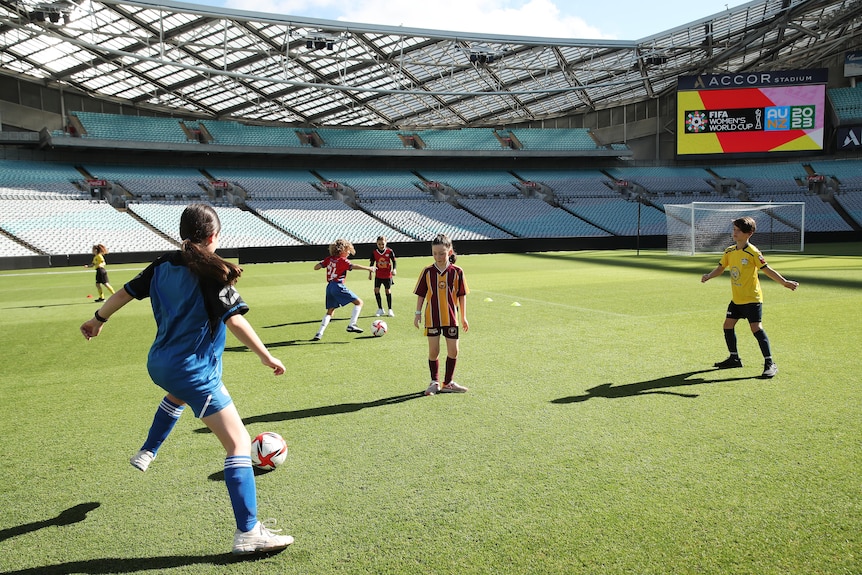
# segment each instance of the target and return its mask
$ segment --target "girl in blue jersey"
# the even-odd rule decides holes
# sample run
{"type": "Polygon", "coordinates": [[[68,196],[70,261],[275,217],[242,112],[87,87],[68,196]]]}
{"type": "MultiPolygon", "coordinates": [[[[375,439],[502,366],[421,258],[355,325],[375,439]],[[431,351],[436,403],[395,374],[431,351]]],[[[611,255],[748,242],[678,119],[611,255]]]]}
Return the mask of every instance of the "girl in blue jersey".
{"type": "Polygon", "coordinates": [[[221,225],[215,210],[210,205],[192,204],[183,211],[180,223],[181,251],[163,255],[108,299],[102,307],[80,329],[86,340],[98,336],[110,317],[133,299],[150,298],[158,332],[148,355],[147,369],[153,381],[167,392],[156,412],[149,434],[142,448],[131,460],[131,464],[143,472],[148,468],[187,404],[220,441],[227,452],[224,467],[225,481],[236,521],[232,552],[239,554],[266,552],[284,549],[293,542],[293,537],[276,535],[257,520],[255,475],[252,466],[250,437],[222,380],[222,357],[227,329],[277,375],[283,375],[285,368],[281,361],[271,355],[244,316],[248,307],[233,287],[243,270],[217,255],[221,225]]]}

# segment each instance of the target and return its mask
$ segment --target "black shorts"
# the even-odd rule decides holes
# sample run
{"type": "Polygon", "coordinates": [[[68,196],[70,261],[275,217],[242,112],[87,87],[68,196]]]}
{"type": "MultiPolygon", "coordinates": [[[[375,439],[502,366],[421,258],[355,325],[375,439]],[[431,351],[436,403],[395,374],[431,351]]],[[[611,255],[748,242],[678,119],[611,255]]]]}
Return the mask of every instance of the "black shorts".
{"type": "Polygon", "coordinates": [[[375,277],[375,282],[374,287],[379,289],[382,285],[387,290],[391,288],[392,280],[391,278],[379,278],[375,277]]]}
{"type": "Polygon", "coordinates": [[[446,327],[431,327],[425,329],[426,336],[431,337],[436,337],[442,335],[448,339],[459,339],[459,328],[456,326],[448,326],[446,327]]]}
{"type": "Polygon", "coordinates": [[[731,301],[728,306],[726,317],[729,319],[747,319],[749,323],[758,323],[762,321],[762,303],[737,304],[731,301]]]}
{"type": "Polygon", "coordinates": [[[108,284],[109,282],[107,273],[106,268],[101,267],[96,269],[96,284],[108,284]]]}

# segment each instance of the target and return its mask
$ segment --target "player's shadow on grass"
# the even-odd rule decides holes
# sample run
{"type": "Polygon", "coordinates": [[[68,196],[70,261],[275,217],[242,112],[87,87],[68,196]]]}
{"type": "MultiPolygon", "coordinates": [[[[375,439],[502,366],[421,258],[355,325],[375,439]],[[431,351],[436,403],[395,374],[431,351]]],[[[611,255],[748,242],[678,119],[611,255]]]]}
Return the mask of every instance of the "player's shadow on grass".
{"type": "Polygon", "coordinates": [[[599,398],[613,399],[654,394],[671,395],[686,398],[697,398],[698,394],[670,391],[670,389],[705,384],[756,379],[754,376],[725,378],[718,379],[690,378],[695,375],[717,371],[716,369],[707,369],[668,376],[640,382],[615,386],[611,382],[588,389],[584,395],[564,397],[552,400],[551,403],[560,404],[566,404],[586,401],[592,398],[599,398]]]}
{"type": "MultiPolygon", "coordinates": [[[[287,347],[291,346],[304,345],[338,344],[336,345],[351,343],[348,341],[314,341],[310,339],[292,340],[288,340],[280,342],[271,342],[265,343],[267,348],[287,347]]],[[[241,346],[226,347],[224,351],[229,352],[251,352],[246,346],[240,345],[241,346]]]]}
{"type": "Polygon", "coordinates": [[[242,562],[248,562],[260,560],[278,554],[284,550],[274,552],[246,555],[234,555],[229,553],[206,555],[179,555],[156,557],[112,558],[108,557],[95,559],[75,561],[2,572],[3,575],[67,575],[73,573],[81,573],[91,575],[103,575],[119,573],[133,573],[141,571],[156,572],[162,572],[166,570],[196,565],[226,566],[242,562]]]}
{"type": "Polygon", "coordinates": [[[0,530],[0,541],[1,541],[52,526],[65,526],[84,521],[86,519],[89,512],[98,508],[102,504],[95,502],[89,502],[76,505],[63,511],[57,516],[53,518],[4,529],[0,530]]]}
{"type": "MultiPolygon", "coordinates": [[[[412,393],[389,397],[366,402],[345,403],[297,410],[276,412],[248,417],[243,417],[243,421],[246,425],[258,423],[269,423],[348,413],[353,413],[364,409],[396,404],[423,397],[424,393],[420,391],[412,393]]],[[[212,433],[208,428],[204,427],[195,430],[196,433],[212,433]]]]}

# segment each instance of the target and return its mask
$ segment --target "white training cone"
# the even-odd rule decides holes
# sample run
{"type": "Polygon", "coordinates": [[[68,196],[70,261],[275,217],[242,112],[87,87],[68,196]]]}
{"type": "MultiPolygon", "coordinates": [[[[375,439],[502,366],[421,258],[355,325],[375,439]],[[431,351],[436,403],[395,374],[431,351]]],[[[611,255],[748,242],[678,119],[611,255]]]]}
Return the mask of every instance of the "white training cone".
{"type": "Polygon", "coordinates": [[[510,305],[513,307],[519,307],[522,305],[518,302],[515,302],[510,305]]]}
{"type": "Polygon", "coordinates": [[[484,302],[493,302],[493,299],[489,297],[485,297],[487,298],[484,298],[484,302]]]}

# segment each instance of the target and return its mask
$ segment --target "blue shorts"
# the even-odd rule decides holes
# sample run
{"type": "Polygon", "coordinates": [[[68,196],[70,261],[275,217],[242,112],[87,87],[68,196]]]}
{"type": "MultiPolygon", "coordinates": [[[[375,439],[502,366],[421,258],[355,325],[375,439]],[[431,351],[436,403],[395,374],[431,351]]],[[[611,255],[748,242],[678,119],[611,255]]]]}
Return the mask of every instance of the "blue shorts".
{"type": "Polygon", "coordinates": [[[339,282],[328,282],[326,290],[326,309],[335,309],[349,304],[360,298],[343,283],[339,282]]]}
{"type": "Polygon", "coordinates": [[[177,391],[176,390],[164,389],[170,394],[182,400],[188,404],[197,418],[202,418],[217,413],[233,403],[228,391],[222,382],[215,389],[207,388],[187,388],[177,391]]]}

